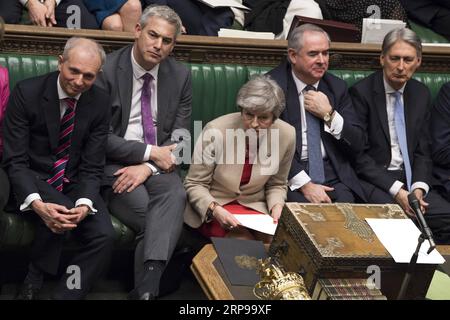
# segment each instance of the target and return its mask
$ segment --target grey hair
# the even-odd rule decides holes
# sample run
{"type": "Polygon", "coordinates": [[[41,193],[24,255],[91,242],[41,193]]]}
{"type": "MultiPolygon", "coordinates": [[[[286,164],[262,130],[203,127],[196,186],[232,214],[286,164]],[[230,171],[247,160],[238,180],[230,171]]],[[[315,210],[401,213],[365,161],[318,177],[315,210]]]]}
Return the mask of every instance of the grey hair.
{"type": "Polygon", "coordinates": [[[414,47],[416,49],[416,53],[419,58],[423,57],[422,56],[422,45],[421,40],[415,32],[410,29],[406,28],[396,28],[387,33],[383,40],[382,47],[382,56],[386,55],[389,50],[395,43],[399,41],[403,41],[414,47]]]}
{"type": "Polygon", "coordinates": [[[167,6],[163,5],[148,5],[143,12],[140,18],[140,23],[142,30],[147,25],[149,17],[157,17],[165,20],[171,25],[175,26],[176,31],[175,35],[175,39],[181,34],[182,22],[179,16],[174,10],[167,6]]]}
{"type": "Polygon", "coordinates": [[[273,79],[266,75],[258,75],[253,77],[246,83],[242,86],[237,95],[237,105],[240,107],[241,111],[246,110],[252,113],[256,113],[271,112],[274,116],[274,120],[278,118],[284,109],[285,105],[285,97],[283,91],[273,79]]]}
{"type": "Polygon", "coordinates": [[[85,41],[89,42],[92,46],[85,46],[85,50],[95,51],[95,53],[99,56],[101,60],[101,64],[100,68],[103,66],[106,58],[106,55],[104,50],[102,46],[96,41],[95,40],[81,37],[72,37],[67,40],[67,41],[64,48],[63,55],[63,59],[66,60],[69,58],[69,52],[79,44],[79,42],[83,42],[85,41]]]}
{"type": "Polygon", "coordinates": [[[308,31],[311,32],[319,32],[325,34],[327,38],[329,43],[331,42],[330,38],[327,32],[320,27],[313,24],[304,24],[300,26],[295,28],[291,33],[288,38],[288,49],[292,49],[296,51],[297,52],[302,49],[303,45],[304,37],[304,33],[308,31]]]}

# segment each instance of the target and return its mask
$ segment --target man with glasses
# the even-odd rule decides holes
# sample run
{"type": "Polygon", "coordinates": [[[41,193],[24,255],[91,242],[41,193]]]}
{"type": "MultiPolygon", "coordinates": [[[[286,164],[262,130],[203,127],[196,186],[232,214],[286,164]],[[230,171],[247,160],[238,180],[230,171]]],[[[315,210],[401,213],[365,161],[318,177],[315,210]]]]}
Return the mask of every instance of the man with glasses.
{"type": "Polygon", "coordinates": [[[289,174],[289,182],[288,201],[319,203],[343,202],[352,203],[358,201],[365,201],[365,195],[357,177],[348,160],[346,155],[361,150],[364,144],[364,131],[357,121],[347,89],[346,82],[328,73],[329,51],[330,40],[328,34],[322,29],[312,24],[305,24],[295,29],[291,34],[288,40],[288,60],[282,63],[269,73],[278,83],[285,93],[286,97],[286,108],[280,117],[296,128],[296,150],[289,174]]]}

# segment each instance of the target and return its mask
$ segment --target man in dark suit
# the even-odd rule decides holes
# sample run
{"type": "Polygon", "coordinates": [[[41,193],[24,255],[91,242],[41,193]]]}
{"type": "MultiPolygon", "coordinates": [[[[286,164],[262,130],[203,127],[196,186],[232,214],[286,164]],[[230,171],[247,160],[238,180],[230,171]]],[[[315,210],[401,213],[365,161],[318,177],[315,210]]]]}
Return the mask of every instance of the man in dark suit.
{"type": "Polygon", "coordinates": [[[89,12],[85,6],[82,0],[48,0],[44,1],[38,0],[2,0],[0,3],[0,14],[4,19],[6,23],[19,24],[24,8],[28,9],[28,14],[31,22],[35,25],[46,27],[51,27],[53,26],[66,28],[75,28],[98,29],[99,27],[94,15],[89,12]],[[78,21],[79,25],[71,25],[77,23],[78,21]]]}
{"type": "Polygon", "coordinates": [[[357,121],[347,89],[344,81],[326,72],[328,68],[330,40],[327,33],[319,27],[309,24],[305,24],[295,29],[291,34],[288,40],[288,61],[283,62],[276,68],[269,73],[278,83],[285,93],[286,97],[286,108],[280,118],[293,125],[296,129],[296,151],[288,178],[289,182],[288,201],[320,203],[365,201],[365,197],[359,181],[348,160],[346,154],[361,150],[364,144],[362,128],[357,121]]]}
{"type": "Polygon", "coordinates": [[[432,142],[431,146],[433,165],[433,175],[437,180],[433,186],[448,200],[450,201],[450,82],[443,85],[440,90],[437,98],[432,108],[430,129],[432,142]]]}
{"type": "Polygon", "coordinates": [[[429,128],[431,100],[430,92],[426,86],[411,78],[415,71],[421,65],[421,41],[411,29],[394,29],[386,35],[383,42],[380,62],[383,69],[356,83],[350,90],[354,105],[366,133],[367,144],[363,153],[356,156],[356,166],[359,177],[366,181],[365,186],[370,203],[384,203],[397,202],[408,215],[413,213],[408,202],[409,192],[413,192],[419,200],[424,212],[426,208],[426,219],[438,242],[443,243],[450,241],[450,204],[441,197],[434,190],[430,190],[432,163],[430,155],[430,141],[429,128]]]}
{"type": "Polygon", "coordinates": [[[177,14],[167,6],[149,6],[143,13],[135,31],[135,43],[108,55],[103,74],[98,80],[98,84],[110,92],[112,99],[112,131],[109,136],[107,147],[107,164],[105,168],[106,182],[111,187],[108,191],[109,205],[111,212],[137,233],[137,245],[135,253],[135,288],[128,297],[140,299],[152,299],[158,295],[160,278],[165,267],[172,254],[182,229],[186,195],[180,177],[174,172],[175,158],[172,153],[180,136],[188,142],[191,110],[191,78],[189,70],[169,56],[175,45],[176,37],[180,34],[181,22],[177,14]]]}
{"type": "Polygon", "coordinates": [[[110,117],[109,97],[103,90],[92,86],[105,58],[104,50],[94,41],[81,38],[70,38],[58,63],[59,71],[19,82],[10,97],[4,124],[4,152],[3,165],[9,175],[13,192],[22,215],[27,215],[36,220],[36,231],[31,253],[31,263],[19,299],[34,299],[43,282],[43,272],[57,274],[63,242],[69,232],[82,245],[73,257],[54,293],[55,299],[79,299],[85,297],[95,281],[107,267],[113,245],[114,233],[109,215],[99,193],[105,158],[105,148],[110,117]]]}

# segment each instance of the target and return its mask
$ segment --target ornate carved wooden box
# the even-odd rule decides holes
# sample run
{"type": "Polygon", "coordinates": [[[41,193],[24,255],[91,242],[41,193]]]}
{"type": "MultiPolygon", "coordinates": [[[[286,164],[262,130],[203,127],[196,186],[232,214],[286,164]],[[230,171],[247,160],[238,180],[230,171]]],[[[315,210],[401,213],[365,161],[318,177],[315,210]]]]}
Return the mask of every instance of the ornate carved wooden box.
{"type": "MultiPolygon", "coordinates": [[[[308,289],[311,294],[318,278],[367,278],[380,275],[381,290],[388,299],[396,299],[400,289],[408,264],[396,264],[365,220],[365,218],[383,218],[402,219],[407,218],[400,207],[396,205],[323,204],[287,203],[285,207],[272,243],[269,250],[270,255],[278,258],[283,266],[289,271],[299,272],[303,276],[308,289]]],[[[421,264],[416,267],[407,290],[406,297],[412,299],[424,298],[437,265],[425,265],[421,264]]]]}

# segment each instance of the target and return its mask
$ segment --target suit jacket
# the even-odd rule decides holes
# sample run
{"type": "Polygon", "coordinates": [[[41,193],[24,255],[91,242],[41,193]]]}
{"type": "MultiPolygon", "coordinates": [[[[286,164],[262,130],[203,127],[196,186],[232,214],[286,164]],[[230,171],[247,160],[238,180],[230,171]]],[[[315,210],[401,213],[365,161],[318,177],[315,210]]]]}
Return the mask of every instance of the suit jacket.
{"type": "MultiPolygon", "coordinates": [[[[360,177],[386,191],[390,189],[395,180],[386,173],[391,161],[391,141],[389,131],[386,103],[386,98],[383,80],[383,71],[377,71],[354,85],[350,90],[354,105],[367,136],[366,139],[367,143],[362,154],[357,156],[357,172],[360,177]]],[[[431,97],[429,90],[425,85],[411,78],[407,83],[403,94],[408,151],[412,172],[412,183],[420,181],[430,184],[432,163],[430,157],[429,132],[431,97]]]]}
{"type": "Polygon", "coordinates": [[[442,86],[433,107],[431,115],[431,123],[430,130],[432,142],[431,147],[433,164],[433,175],[439,181],[435,185],[440,183],[444,185],[448,193],[450,194],[450,82],[442,86]]]}
{"type": "MultiPolygon", "coordinates": [[[[109,164],[132,165],[142,163],[146,147],[145,143],[134,141],[128,141],[123,138],[127,129],[130,115],[132,95],[132,81],[133,73],[131,61],[131,44],[108,55],[102,72],[97,79],[97,84],[110,93],[112,111],[111,128],[107,145],[107,165],[105,169],[108,176],[115,170],[110,170],[109,164]]],[[[176,62],[171,56],[160,63],[158,79],[157,95],[158,99],[157,134],[158,145],[169,145],[178,140],[171,136],[175,129],[185,129],[182,139],[190,142],[189,136],[192,94],[191,89],[191,76],[189,70],[180,63],[176,62]]]]}
{"type": "MultiPolygon", "coordinates": [[[[17,84],[10,97],[4,123],[4,155],[3,164],[7,171],[19,203],[23,203],[24,199],[32,193],[40,193],[35,183],[36,179],[46,180],[52,176],[52,168],[56,159],[55,154],[59,141],[60,119],[60,106],[57,88],[58,71],[46,75],[21,81],[17,84]]],[[[98,194],[105,161],[105,148],[110,119],[109,96],[102,90],[94,86],[81,95],[76,108],[75,124],[72,136],[68,162],[65,171],[66,176],[70,181],[78,184],[78,197],[92,199],[98,194]]]]}
{"type": "MultiPolygon", "coordinates": [[[[328,98],[332,107],[344,118],[344,124],[341,139],[337,140],[330,134],[325,132],[322,124],[321,129],[321,137],[329,159],[335,171],[341,182],[349,188],[363,200],[367,199],[365,195],[356,174],[350,164],[348,155],[361,151],[364,145],[364,134],[361,126],[354,111],[351,100],[347,92],[347,87],[344,81],[328,73],[327,72],[319,82],[318,90],[324,93],[328,98]]],[[[280,86],[284,91],[286,98],[286,108],[282,113],[281,118],[296,128],[296,151],[292,163],[288,178],[290,179],[306,168],[301,161],[302,137],[301,118],[299,96],[292,75],[290,63],[287,60],[268,73],[280,86]]]]}
{"type": "Polygon", "coordinates": [[[3,149],[2,128],[3,119],[5,115],[6,109],[7,104],[9,96],[9,83],[8,70],[5,68],[0,66],[0,162],[2,158],[3,149]]]}
{"type": "Polygon", "coordinates": [[[225,161],[234,151],[234,155],[245,153],[245,140],[240,143],[234,138],[232,142],[227,138],[226,129],[243,130],[243,125],[240,113],[232,113],[215,119],[206,125],[202,134],[196,144],[192,163],[184,183],[188,197],[188,202],[184,215],[185,222],[193,228],[197,228],[204,222],[207,209],[211,202],[215,201],[222,205],[236,200],[243,205],[264,213],[268,214],[270,209],[277,203],[284,204],[286,197],[288,172],[295,148],[295,129],[282,120],[276,120],[270,128],[278,131],[278,137],[269,129],[259,142],[258,157],[252,167],[252,174],[248,184],[240,186],[241,177],[243,169],[243,161],[237,162],[238,157],[229,162],[225,161]],[[230,147],[226,148],[227,142],[235,146],[230,152],[230,147]],[[210,141],[211,136],[215,137],[215,143],[210,141]]]}

